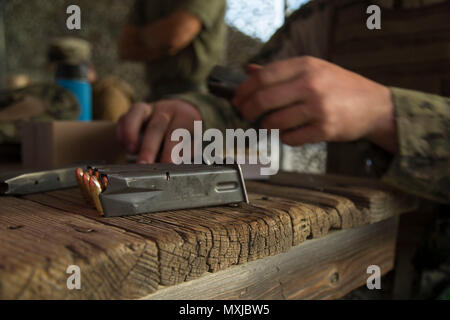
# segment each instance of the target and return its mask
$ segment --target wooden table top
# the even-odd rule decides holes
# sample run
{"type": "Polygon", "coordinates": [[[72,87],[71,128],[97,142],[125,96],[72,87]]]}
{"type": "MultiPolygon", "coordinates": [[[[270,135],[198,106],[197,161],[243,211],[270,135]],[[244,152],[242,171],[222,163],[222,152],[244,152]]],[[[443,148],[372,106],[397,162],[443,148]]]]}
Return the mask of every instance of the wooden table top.
{"type": "Polygon", "coordinates": [[[281,173],[265,182],[246,182],[251,204],[162,212],[125,217],[107,218],[100,217],[93,208],[87,205],[77,189],[69,189],[20,197],[0,197],[0,299],[74,299],[197,298],[207,299],[212,298],[329,298],[338,297],[363,284],[364,273],[355,278],[354,271],[364,265],[369,255],[373,261],[385,266],[383,274],[392,269],[395,250],[396,225],[393,216],[413,209],[417,205],[413,199],[371,181],[335,176],[281,173]],[[282,275],[297,274],[298,283],[289,281],[291,295],[273,288],[283,288],[281,280],[274,284],[264,275],[289,266],[282,275]],[[66,272],[69,265],[78,265],[81,271],[81,290],[68,290],[66,283],[69,276],[66,272]],[[336,272],[331,274],[331,282],[325,290],[322,282],[311,280],[325,275],[339,267],[344,269],[336,285],[336,272]]]}

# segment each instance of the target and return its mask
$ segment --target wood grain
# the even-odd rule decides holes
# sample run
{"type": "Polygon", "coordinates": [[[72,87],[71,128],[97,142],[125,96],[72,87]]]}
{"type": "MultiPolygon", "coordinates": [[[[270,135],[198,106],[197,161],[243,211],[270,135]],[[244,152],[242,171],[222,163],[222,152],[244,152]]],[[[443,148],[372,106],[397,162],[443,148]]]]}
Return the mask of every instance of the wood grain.
{"type": "MultiPolygon", "coordinates": [[[[250,195],[250,204],[162,212],[125,217],[105,218],[99,216],[93,208],[86,204],[78,189],[70,189],[26,196],[22,198],[6,197],[0,198],[0,241],[5,244],[0,247],[0,298],[103,299],[139,298],[154,292],[162,286],[167,287],[198,279],[202,280],[206,275],[227,270],[231,267],[264,261],[268,258],[285,253],[319,239],[328,239],[336,229],[350,229],[384,219],[407,209],[400,200],[396,204],[396,197],[369,184],[360,189],[356,181],[319,177],[300,180],[301,188],[297,188],[261,183],[249,183],[250,195]],[[65,269],[72,264],[80,265],[82,272],[82,290],[67,290],[65,269]],[[392,203],[388,205],[381,203],[389,198],[392,203]]],[[[328,275],[327,271],[307,272],[307,266],[299,262],[297,275],[304,269],[310,279],[285,285],[283,296],[290,298],[309,296],[295,292],[303,286],[315,288],[316,282],[328,275]]],[[[344,265],[359,257],[359,250],[350,248],[354,245],[342,240],[349,253],[339,263],[344,265]]],[[[274,179],[276,183],[291,185],[298,180],[274,179]]],[[[326,255],[326,248],[335,238],[320,243],[326,255]]],[[[311,263],[322,261],[320,256],[315,256],[311,263]]],[[[344,291],[353,286],[355,282],[348,280],[351,285],[343,287],[344,291]]],[[[341,292],[337,288],[333,296],[338,296],[341,292]]],[[[261,297],[271,297],[264,291],[261,297]]],[[[356,278],[349,274],[349,279],[356,278]]]]}
{"type": "Polygon", "coordinates": [[[4,196],[1,200],[0,229],[0,285],[0,299],[85,299],[137,298],[154,291],[159,283],[159,273],[157,262],[158,251],[154,243],[118,228],[109,227],[79,215],[50,208],[31,201],[4,196]],[[81,268],[82,290],[68,290],[66,284],[68,276],[66,270],[69,265],[77,265],[81,268]]]}
{"type": "Polygon", "coordinates": [[[301,245],[292,248],[286,253],[271,257],[203,276],[202,278],[171,287],[161,288],[155,292],[144,299],[251,299],[332,299],[339,298],[356,288],[365,284],[368,278],[367,269],[368,265],[379,265],[382,275],[393,269],[398,217],[394,217],[387,220],[371,225],[349,230],[336,231],[323,238],[308,241],[301,245]]]}
{"type": "Polygon", "coordinates": [[[368,210],[360,211],[351,200],[341,196],[300,188],[293,188],[258,182],[248,181],[246,184],[249,192],[255,192],[271,196],[275,196],[303,202],[313,204],[316,209],[315,215],[322,225],[329,225],[330,228],[337,229],[345,229],[359,226],[368,222],[369,218],[368,210]]]}
{"type": "Polygon", "coordinates": [[[161,281],[162,285],[172,285],[199,277],[206,272],[214,272],[225,269],[232,265],[241,264],[283,252],[307,239],[321,237],[328,233],[329,225],[324,219],[325,215],[322,208],[314,205],[273,197],[267,200],[264,195],[250,194],[251,205],[228,206],[198,209],[171,211],[125,217],[103,218],[96,215],[95,211],[86,205],[77,190],[66,190],[42,194],[30,195],[25,198],[59,209],[71,211],[76,210],[79,214],[107,225],[115,226],[154,241],[158,247],[161,281]]]}
{"type": "Polygon", "coordinates": [[[378,181],[379,180],[327,174],[328,175],[282,172],[270,178],[269,182],[272,184],[313,190],[341,196],[353,202],[358,209],[369,216],[369,223],[374,223],[386,219],[393,215],[410,212],[417,208],[418,204],[418,200],[378,181]]]}

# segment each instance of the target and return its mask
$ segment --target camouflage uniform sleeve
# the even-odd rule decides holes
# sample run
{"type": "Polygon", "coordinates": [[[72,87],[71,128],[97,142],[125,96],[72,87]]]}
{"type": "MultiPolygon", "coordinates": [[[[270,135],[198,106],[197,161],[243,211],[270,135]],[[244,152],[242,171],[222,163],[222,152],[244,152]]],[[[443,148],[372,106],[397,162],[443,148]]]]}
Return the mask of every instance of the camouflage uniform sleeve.
{"type": "Polygon", "coordinates": [[[203,124],[203,129],[206,130],[210,128],[215,128],[225,132],[225,129],[230,128],[241,128],[245,130],[251,126],[251,124],[240,117],[236,111],[227,100],[220,98],[208,93],[194,92],[188,92],[188,93],[166,96],[166,98],[183,100],[191,104],[197,108],[202,116],[203,124]]]}
{"type": "Polygon", "coordinates": [[[386,174],[382,177],[383,181],[410,193],[432,200],[449,204],[450,194],[450,99],[439,96],[405,89],[391,88],[395,111],[398,132],[399,152],[394,158],[386,174]]]}

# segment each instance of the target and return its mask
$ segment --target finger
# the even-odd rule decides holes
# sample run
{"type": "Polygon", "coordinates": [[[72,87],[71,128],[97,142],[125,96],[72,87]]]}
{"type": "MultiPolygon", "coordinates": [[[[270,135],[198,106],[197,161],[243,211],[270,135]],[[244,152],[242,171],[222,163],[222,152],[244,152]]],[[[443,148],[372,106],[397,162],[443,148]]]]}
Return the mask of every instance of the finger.
{"type": "MultiPolygon", "coordinates": [[[[176,115],[172,122],[169,129],[167,134],[164,140],[164,144],[160,160],[163,163],[170,163],[174,162],[172,158],[172,150],[175,146],[181,142],[180,140],[171,141],[172,132],[177,129],[180,128],[188,129],[191,133],[191,137],[194,125],[194,122],[187,124],[185,119],[182,117],[177,117],[176,115]]],[[[191,141],[191,145],[193,145],[193,141],[191,141]]]]}
{"type": "Polygon", "coordinates": [[[181,141],[171,141],[170,137],[171,133],[165,137],[162,152],[159,161],[162,163],[173,163],[174,161],[174,159],[172,159],[172,149],[181,141]]]}
{"type": "Polygon", "coordinates": [[[154,163],[160,149],[168,128],[171,121],[172,116],[169,109],[159,109],[154,111],[152,116],[146,128],[142,142],[138,160],[139,163],[154,163]]]}
{"type": "MultiPolygon", "coordinates": [[[[175,114],[174,119],[173,119],[169,130],[170,134],[167,134],[164,142],[164,146],[161,155],[161,162],[166,163],[171,163],[175,161],[172,157],[172,149],[182,141],[179,140],[172,141],[171,138],[173,131],[179,128],[187,129],[191,133],[191,137],[193,137],[194,125],[194,121],[198,118],[192,118],[192,120],[187,120],[185,116],[175,114]]],[[[201,150],[201,141],[195,141],[192,138],[190,142],[191,148],[191,156],[194,156],[194,151],[193,153],[195,143],[200,143],[198,150],[201,150]]],[[[187,141],[182,140],[186,143],[187,141]]],[[[188,146],[184,147],[188,148],[188,146]]],[[[184,149],[182,150],[186,150],[188,149],[184,149]]]]}
{"type": "Polygon", "coordinates": [[[301,70],[301,58],[295,58],[293,59],[283,60],[272,63],[261,69],[253,71],[250,75],[238,88],[233,101],[233,105],[240,107],[247,97],[257,90],[264,87],[272,85],[276,83],[286,81],[294,77],[296,77],[301,70]]]}
{"type": "Polygon", "coordinates": [[[264,129],[269,129],[290,130],[298,127],[303,126],[315,120],[315,116],[313,111],[311,107],[305,104],[298,104],[278,110],[270,114],[263,118],[261,125],[264,129]]]}
{"type": "Polygon", "coordinates": [[[264,67],[258,64],[248,64],[246,70],[248,74],[252,74],[254,72],[258,70],[260,70],[264,67]]]}
{"type": "Polygon", "coordinates": [[[315,143],[319,142],[326,141],[326,135],[323,129],[321,128],[319,123],[314,123],[300,128],[284,132],[282,132],[280,138],[282,142],[288,145],[293,146],[299,146],[304,144],[315,143]]]}
{"type": "Polygon", "coordinates": [[[264,88],[253,93],[245,102],[241,108],[241,114],[246,120],[254,121],[269,111],[280,108],[289,106],[293,104],[306,101],[307,96],[307,92],[305,89],[303,78],[299,77],[286,82],[284,82],[264,88]]]}
{"type": "Polygon", "coordinates": [[[119,125],[119,129],[120,139],[123,143],[128,152],[132,153],[136,153],[138,148],[139,142],[139,137],[141,129],[143,125],[147,120],[151,114],[152,110],[152,106],[150,104],[142,103],[136,103],[130,110],[121,120],[119,125]]]}

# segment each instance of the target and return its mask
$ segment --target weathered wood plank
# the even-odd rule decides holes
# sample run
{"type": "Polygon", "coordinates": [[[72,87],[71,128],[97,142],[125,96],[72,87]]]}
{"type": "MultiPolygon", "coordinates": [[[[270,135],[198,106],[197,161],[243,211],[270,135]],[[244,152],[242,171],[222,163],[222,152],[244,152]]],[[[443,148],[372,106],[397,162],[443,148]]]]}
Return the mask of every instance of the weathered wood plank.
{"type": "MultiPolygon", "coordinates": [[[[299,188],[293,188],[258,182],[248,181],[246,184],[248,191],[267,195],[299,201],[320,206],[325,214],[325,219],[329,220],[329,225],[334,229],[343,229],[360,226],[369,222],[370,220],[370,215],[367,209],[359,210],[352,201],[344,197],[317,191],[299,188]]],[[[317,215],[319,218],[322,212],[318,212],[317,215]]]]}
{"type": "Polygon", "coordinates": [[[388,218],[393,215],[412,211],[416,209],[418,205],[418,200],[403,193],[374,179],[367,179],[347,176],[333,175],[308,174],[287,172],[280,172],[279,174],[270,177],[269,181],[271,184],[280,185],[291,187],[302,188],[338,195],[346,198],[353,202],[358,209],[363,212],[367,211],[370,217],[369,223],[373,223],[388,218]]]}
{"type": "MultiPolygon", "coordinates": [[[[334,208],[327,208],[328,214],[324,207],[308,203],[296,202],[271,196],[270,199],[260,195],[251,195],[251,205],[241,205],[237,207],[223,207],[189,210],[184,210],[110,219],[97,217],[94,210],[89,208],[76,190],[65,190],[52,193],[26,196],[28,199],[66,210],[77,212],[91,218],[138,234],[154,241],[159,246],[161,281],[162,285],[172,285],[201,276],[205,272],[213,272],[225,269],[232,265],[240,264],[280,253],[310,238],[316,238],[326,235],[332,226],[340,227],[341,221],[337,222],[338,218],[334,208]]],[[[330,195],[339,209],[339,199],[350,206],[351,202],[344,198],[330,195]]]]}
{"type": "Polygon", "coordinates": [[[87,206],[77,190],[73,189],[42,194],[30,195],[25,198],[56,208],[78,213],[107,225],[115,226],[154,241],[158,246],[161,282],[164,285],[172,285],[199,277],[206,272],[214,272],[225,269],[232,265],[241,264],[283,252],[307,239],[320,237],[326,235],[330,227],[326,214],[320,206],[272,197],[268,201],[264,195],[250,194],[251,205],[242,204],[237,206],[231,206],[163,212],[126,217],[104,218],[97,216],[94,210],[87,206]]]}
{"type": "Polygon", "coordinates": [[[368,265],[379,265],[382,274],[389,272],[394,265],[396,235],[397,231],[398,217],[394,217],[387,220],[358,228],[333,232],[325,237],[307,241],[301,245],[294,247],[287,252],[279,255],[237,266],[219,272],[206,275],[199,279],[171,287],[161,288],[156,292],[146,297],[146,299],[332,299],[341,297],[356,288],[366,283],[368,277],[367,270],[368,265]]]}
{"type": "MultiPolygon", "coordinates": [[[[41,297],[48,294],[52,297],[67,298],[130,298],[147,295],[161,286],[171,286],[203,277],[210,272],[217,272],[289,251],[300,244],[304,245],[314,239],[323,238],[333,229],[352,228],[385,218],[406,208],[393,205],[384,206],[381,202],[390,199],[395,204],[395,197],[388,191],[378,190],[372,185],[361,187],[352,180],[343,186],[342,181],[325,181],[311,177],[309,183],[302,182],[302,189],[259,183],[249,183],[250,195],[250,204],[162,212],[125,217],[105,218],[98,216],[95,210],[85,203],[78,189],[71,189],[31,195],[21,198],[0,198],[0,227],[5,228],[9,225],[26,225],[26,229],[9,230],[0,236],[0,240],[8,241],[9,245],[0,250],[0,278],[11,277],[10,285],[0,287],[0,296],[17,297],[41,297]],[[65,292],[65,269],[71,263],[71,259],[82,264],[82,270],[89,270],[89,277],[86,281],[87,291],[65,292]],[[10,290],[20,287],[18,282],[34,272],[42,273],[46,289],[39,293],[38,277],[18,293],[10,290]],[[97,231],[80,235],[71,225],[97,231]],[[25,258],[19,261],[14,258],[17,250],[26,252],[25,258]],[[48,274],[48,260],[55,270],[48,274]],[[50,288],[55,286],[60,289],[50,294],[50,288]],[[41,256],[33,256],[33,252],[42,252],[41,256]],[[375,212],[384,209],[387,213],[375,212]],[[52,278],[53,273],[59,276],[52,278]]],[[[297,181],[283,179],[282,184],[292,184],[297,181]]]]}
{"type": "Polygon", "coordinates": [[[65,211],[50,208],[31,201],[9,197],[1,197],[0,224],[0,299],[98,299],[137,298],[154,291],[159,283],[158,254],[155,243],[119,228],[106,226],[85,217],[65,211]],[[77,265],[81,268],[82,290],[68,290],[66,283],[69,276],[66,271],[69,265],[77,265]]]}

